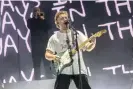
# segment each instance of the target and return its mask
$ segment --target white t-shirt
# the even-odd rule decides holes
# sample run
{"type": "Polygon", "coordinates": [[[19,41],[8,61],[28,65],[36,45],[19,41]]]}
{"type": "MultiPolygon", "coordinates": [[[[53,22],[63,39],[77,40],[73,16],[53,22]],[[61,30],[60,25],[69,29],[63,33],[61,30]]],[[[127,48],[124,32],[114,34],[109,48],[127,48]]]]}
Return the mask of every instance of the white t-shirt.
{"type": "MultiPolygon", "coordinates": [[[[57,55],[58,53],[66,51],[68,48],[66,41],[67,37],[67,36],[66,33],[63,33],[59,31],[56,31],[49,39],[47,46],[46,50],[47,49],[53,52],[54,54],[56,51],[57,55]]],[[[73,56],[73,60],[74,60],[72,65],[63,69],[64,70],[60,73],[63,74],[67,74],[71,75],[75,74],[79,74],[79,68],[78,61],[78,57],[77,53],[73,56]]],[[[81,74],[87,74],[87,72],[85,64],[83,58],[82,52],[80,49],[80,53],[79,51],[80,55],[81,70],[81,74]]],[[[78,45],[79,45],[87,39],[87,38],[82,32],[78,31],[77,30],[78,36],[78,45]]],[[[68,37],[70,41],[70,45],[73,46],[75,45],[72,45],[72,37],[71,32],[70,30],[67,34],[68,34],[68,37]]]]}

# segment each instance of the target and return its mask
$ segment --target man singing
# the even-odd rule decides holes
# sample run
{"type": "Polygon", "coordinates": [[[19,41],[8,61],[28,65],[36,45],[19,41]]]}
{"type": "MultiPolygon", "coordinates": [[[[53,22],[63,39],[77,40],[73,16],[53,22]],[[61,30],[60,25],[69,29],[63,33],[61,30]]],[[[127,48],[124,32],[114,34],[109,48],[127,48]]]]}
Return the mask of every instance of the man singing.
{"type": "MultiPolygon", "coordinates": [[[[45,70],[48,66],[48,62],[43,59],[44,57],[44,52],[47,44],[48,38],[48,28],[49,30],[48,24],[45,17],[44,12],[41,12],[39,7],[34,7],[33,10],[33,17],[28,19],[27,22],[27,26],[30,30],[31,34],[31,39],[32,55],[33,62],[34,72],[34,79],[36,80],[40,80],[41,72],[40,70],[41,60],[44,62],[45,70]]],[[[44,76],[49,77],[48,73],[47,75],[44,76]]]]}
{"type": "MultiPolygon", "coordinates": [[[[68,50],[68,46],[67,41],[68,39],[72,49],[73,45],[74,47],[72,40],[72,30],[70,30],[68,21],[69,17],[68,19],[68,13],[65,11],[60,11],[56,13],[55,18],[55,23],[57,27],[58,29],[59,27],[59,31],[56,31],[50,38],[48,42],[45,54],[46,59],[50,61],[57,61],[62,60],[54,53],[58,53],[57,54],[65,51],[68,50]]],[[[71,79],[74,80],[75,83],[77,88],[80,89],[81,89],[79,86],[80,84],[78,83],[82,82],[82,89],[86,89],[91,89],[88,83],[86,75],[87,75],[87,72],[85,64],[83,60],[82,51],[80,48],[79,52],[80,56],[81,72],[81,82],[79,78],[80,75],[78,61],[78,55],[77,53],[72,57],[73,61],[72,65],[68,66],[67,67],[63,69],[61,73],[57,75],[57,78],[55,84],[55,89],[68,89],[70,84],[70,81],[71,79]]],[[[96,43],[96,39],[94,37],[92,41],[87,43],[84,47],[85,50],[90,51],[94,49],[96,43]]],[[[77,38],[78,42],[79,45],[87,39],[87,37],[81,32],[77,30],[78,36],[77,38]]]]}

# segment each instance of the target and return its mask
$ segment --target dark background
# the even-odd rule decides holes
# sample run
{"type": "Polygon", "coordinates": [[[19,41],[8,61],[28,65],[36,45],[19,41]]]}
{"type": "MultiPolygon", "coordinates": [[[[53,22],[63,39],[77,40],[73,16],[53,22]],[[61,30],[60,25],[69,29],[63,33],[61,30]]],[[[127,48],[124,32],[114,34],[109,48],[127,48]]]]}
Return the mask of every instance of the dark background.
{"type": "MultiPolygon", "coordinates": [[[[116,66],[120,65],[124,65],[126,71],[130,71],[133,70],[133,62],[132,58],[133,54],[132,55],[133,40],[129,30],[125,31],[122,31],[123,37],[123,39],[120,38],[118,33],[118,29],[116,24],[115,24],[111,26],[111,30],[115,40],[111,40],[108,33],[107,33],[103,36],[97,39],[97,44],[95,49],[91,52],[85,52],[84,54],[84,58],[86,65],[86,66],[90,68],[91,76],[89,77],[92,87],[97,88],[103,89],[107,89],[107,87],[111,86],[111,89],[117,89],[117,86],[126,86],[122,89],[129,89],[132,83],[133,76],[132,73],[123,73],[122,68],[122,67],[116,69],[116,75],[113,74],[112,70],[103,70],[103,68],[108,67],[116,66]]],[[[16,10],[13,12],[10,7],[5,6],[3,12],[3,13],[0,18],[1,18],[0,33],[0,38],[2,38],[2,53],[0,56],[0,76],[1,82],[5,79],[6,82],[9,82],[11,76],[13,76],[16,80],[17,81],[25,81],[21,73],[22,70],[27,78],[29,79],[31,75],[32,69],[32,63],[31,52],[29,52],[27,48],[24,40],[18,35],[17,31],[13,29],[12,25],[6,25],[5,28],[5,32],[6,33],[2,34],[2,20],[5,12],[8,11],[11,16],[14,22],[15,22],[16,28],[20,29],[21,32],[24,37],[27,33],[27,29],[24,23],[24,21],[22,17],[16,12],[16,10]],[[9,34],[12,37],[15,43],[18,50],[18,53],[15,52],[14,48],[7,48],[7,54],[8,55],[4,56],[4,49],[6,36],[9,34]]],[[[83,1],[83,5],[85,10],[86,16],[87,17],[82,17],[76,13],[74,11],[73,13],[74,17],[74,21],[73,24],[75,28],[83,32],[84,33],[83,29],[82,24],[85,24],[87,31],[89,37],[91,33],[94,33],[102,29],[107,29],[107,32],[108,31],[107,27],[98,27],[98,25],[110,22],[114,22],[119,21],[121,27],[129,26],[128,20],[131,19],[132,21],[132,13],[129,13],[126,6],[120,7],[120,10],[121,14],[119,15],[117,14],[114,1],[112,1],[108,2],[109,7],[111,12],[111,16],[108,16],[105,7],[104,3],[97,3],[94,1],[83,1]]],[[[46,18],[50,26],[49,33],[49,37],[52,35],[53,31],[58,30],[55,26],[54,23],[54,16],[56,12],[57,11],[52,11],[53,3],[55,3],[55,1],[41,1],[40,6],[41,9],[45,12],[46,16],[46,18]]],[[[71,7],[81,12],[82,12],[81,6],[79,1],[74,1],[71,3],[67,2],[67,4],[63,5],[66,7],[65,8],[61,10],[66,10],[69,11],[71,7]]],[[[33,7],[37,5],[37,3],[35,2],[25,1],[25,3],[29,3],[29,6],[28,11],[26,15],[26,19],[30,18],[30,14],[32,10],[33,7]]],[[[42,74],[45,76],[41,79],[49,79],[44,75],[50,75],[45,71],[49,71],[49,62],[45,60],[45,69],[42,64],[42,74]]],[[[16,6],[20,9],[20,13],[24,11],[24,9],[21,1],[13,1],[11,2],[14,8],[16,6]]],[[[133,3],[131,0],[130,3],[131,9],[133,12],[133,3]]],[[[29,34],[28,41],[29,46],[30,44],[30,36],[29,34]]],[[[9,41],[8,44],[11,44],[11,41],[9,41]]],[[[4,2],[7,3],[9,2],[4,2]]],[[[8,18],[7,21],[9,20],[8,18]]]]}

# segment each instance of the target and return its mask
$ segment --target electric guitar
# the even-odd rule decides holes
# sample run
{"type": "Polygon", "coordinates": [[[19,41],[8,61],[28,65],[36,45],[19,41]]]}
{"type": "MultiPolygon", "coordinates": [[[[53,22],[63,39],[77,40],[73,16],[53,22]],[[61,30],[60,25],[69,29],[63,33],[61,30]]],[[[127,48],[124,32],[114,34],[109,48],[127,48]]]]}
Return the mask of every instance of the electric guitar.
{"type": "MultiPolygon", "coordinates": [[[[58,54],[56,55],[60,57],[60,59],[58,60],[54,60],[54,66],[56,70],[57,73],[61,73],[63,69],[71,65],[72,65],[73,61],[70,57],[69,52],[71,51],[67,50],[66,51],[58,54]]],[[[99,31],[94,34],[91,36],[89,38],[79,45],[79,50],[83,48],[86,44],[87,43],[90,41],[91,41],[91,39],[95,37],[95,38],[98,37],[102,36],[102,35],[108,31],[104,30],[106,29],[99,31]]],[[[71,52],[72,52],[72,55],[75,55],[77,51],[76,48],[73,48],[71,52]]]]}

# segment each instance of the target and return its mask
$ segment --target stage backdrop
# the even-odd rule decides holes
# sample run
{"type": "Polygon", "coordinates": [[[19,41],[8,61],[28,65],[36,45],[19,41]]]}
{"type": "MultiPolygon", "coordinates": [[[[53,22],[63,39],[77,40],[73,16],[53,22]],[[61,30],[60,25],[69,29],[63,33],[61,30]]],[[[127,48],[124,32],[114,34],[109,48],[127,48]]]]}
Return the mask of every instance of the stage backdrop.
{"type": "MultiPolygon", "coordinates": [[[[84,58],[88,71],[89,78],[89,82],[92,88],[93,89],[117,89],[118,85],[122,89],[130,89],[133,79],[133,58],[132,60],[133,54],[133,38],[132,40],[133,34],[133,27],[132,22],[133,14],[132,16],[133,8],[133,2],[127,0],[119,2],[117,0],[111,1],[98,0],[94,1],[81,1],[83,0],[76,1],[68,0],[62,2],[58,1],[38,1],[34,0],[26,1],[25,0],[19,1],[2,0],[0,3],[0,77],[1,83],[12,83],[22,81],[32,81],[32,79],[34,72],[31,54],[30,31],[27,27],[27,24],[26,20],[31,17],[33,7],[38,6],[45,12],[47,20],[50,26],[49,31],[49,38],[54,31],[58,30],[54,23],[54,16],[57,11],[62,10],[66,10],[69,12],[70,18],[73,23],[73,26],[77,29],[83,32],[88,37],[92,34],[103,29],[107,30],[106,34],[99,38],[97,38],[97,42],[95,50],[91,52],[84,52],[84,58]]],[[[49,70],[49,62],[45,60],[45,65],[41,64],[42,75],[40,75],[42,79],[47,79],[54,78],[54,75],[50,74],[49,70]],[[48,78],[47,75],[51,75],[48,78]]]]}

